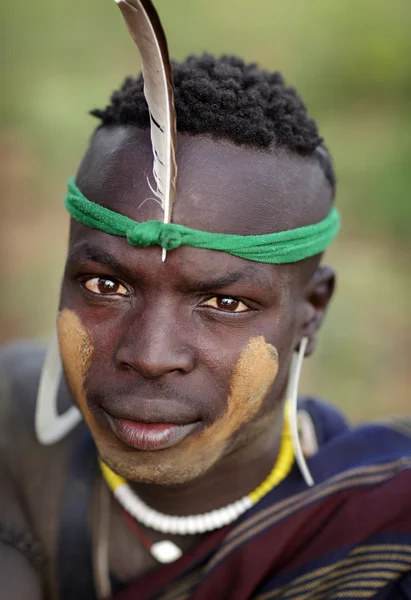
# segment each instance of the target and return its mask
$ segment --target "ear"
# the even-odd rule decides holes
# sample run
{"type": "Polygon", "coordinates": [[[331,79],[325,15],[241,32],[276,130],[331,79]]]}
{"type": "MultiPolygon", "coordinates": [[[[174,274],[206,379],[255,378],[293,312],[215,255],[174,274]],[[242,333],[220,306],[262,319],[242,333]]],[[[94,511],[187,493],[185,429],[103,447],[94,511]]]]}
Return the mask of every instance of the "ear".
{"type": "Polygon", "coordinates": [[[317,333],[322,323],[329,303],[334,291],[335,285],[335,271],[330,267],[327,266],[323,267],[319,267],[311,279],[306,285],[304,291],[304,303],[303,320],[301,333],[301,337],[307,337],[309,341],[305,355],[309,356],[315,351],[317,340],[317,333]]]}

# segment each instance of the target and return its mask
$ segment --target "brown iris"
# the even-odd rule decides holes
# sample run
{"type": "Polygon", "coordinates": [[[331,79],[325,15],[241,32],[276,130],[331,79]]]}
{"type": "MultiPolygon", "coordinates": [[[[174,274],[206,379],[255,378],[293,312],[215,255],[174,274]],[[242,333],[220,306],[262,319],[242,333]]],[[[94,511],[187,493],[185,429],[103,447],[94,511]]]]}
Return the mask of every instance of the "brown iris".
{"type": "Polygon", "coordinates": [[[246,305],[235,297],[227,296],[215,296],[207,300],[201,305],[204,306],[211,307],[222,311],[235,313],[239,313],[248,311],[249,309],[246,305]]]}
{"type": "Polygon", "coordinates": [[[101,277],[94,277],[85,281],[83,284],[86,289],[91,292],[100,295],[127,295],[127,290],[121,283],[114,279],[105,278],[101,277]]]}

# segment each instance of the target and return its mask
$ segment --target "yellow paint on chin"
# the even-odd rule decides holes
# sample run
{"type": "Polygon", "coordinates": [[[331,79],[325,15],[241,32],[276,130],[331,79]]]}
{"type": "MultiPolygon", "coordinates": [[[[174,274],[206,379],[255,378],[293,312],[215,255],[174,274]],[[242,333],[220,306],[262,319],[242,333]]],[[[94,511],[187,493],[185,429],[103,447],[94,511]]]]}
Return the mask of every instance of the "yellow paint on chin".
{"type": "Polygon", "coordinates": [[[73,311],[66,308],[60,312],[57,323],[57,330],[60,350],[65,373],[68,385],[74,399],[78,404],[89,426],[91,425],[92,417],[87,405],[84,384],[84,380],[90,365],[93,352],[93,348],[89,334],[83,326],[77,314],[73,311]]]}

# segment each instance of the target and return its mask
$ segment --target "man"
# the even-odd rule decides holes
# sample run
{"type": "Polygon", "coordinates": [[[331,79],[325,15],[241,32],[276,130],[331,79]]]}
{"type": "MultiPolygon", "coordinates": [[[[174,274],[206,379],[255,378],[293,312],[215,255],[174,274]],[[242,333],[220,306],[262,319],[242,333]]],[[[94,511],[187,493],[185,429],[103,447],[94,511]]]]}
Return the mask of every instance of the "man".
{"type": "MultiPolygon", "coordinates": [[[[314,400],[301,400],[300,424],[303,447],[314,486],[308,487],[289,453],[289,415],[283,418],[287,384],[298,370],[292,354],[311,355],[334,287],[334,270],[322,264],[322,253],[282,264],[246,259],[232,253],[184,245],[169,250],[163,263],[159,245],[132,245],[129,238],[105,232],[72,219],[57,328],[65,375],[58,399],[61,414],[74,402],[85,421],[51,447],[39,444],[34,433],[35,400],[45,353],[34,344],[6,347],[1,358],[1,500],[0,505],[2,594],[9,600],[31,598],[201,599],[338,598],[411,599],[411,443],[409,422],[350,429],[335,410],[314,400]]],[[[200,231],[237,236],[263,236],[322,223],[332,212],[335,182],[331,160],[315,125],[295,91],[287,87],[278,73],[268,73],[237,58],[204,55],[173,66],[178,130],[178,184],[172,222],[200,231]]],[[[128,79],[104,110],[91,111],[101,120],[76,175],[71,194],[140,223],[162,220],[162,212],[151,191],[152,154],[148,116],[141,79],[128,79]]]]}

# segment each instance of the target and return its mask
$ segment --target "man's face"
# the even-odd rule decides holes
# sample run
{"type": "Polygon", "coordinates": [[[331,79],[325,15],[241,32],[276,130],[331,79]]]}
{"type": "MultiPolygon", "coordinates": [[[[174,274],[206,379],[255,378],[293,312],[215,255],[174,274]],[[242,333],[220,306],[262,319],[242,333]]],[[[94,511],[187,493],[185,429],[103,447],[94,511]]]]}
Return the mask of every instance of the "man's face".
{"type": "MultiPolygon", "coordinates": [[[[141,248],[130,246],[125,239],[72,223],[58,325],[59,339],[66,377],[71,391],[95,439],[100,455],[115,471],[132,480],[168,484],[181,483],[200,476],[226,457],[239,455],[245,446],[248,452],[262,453],[275,423],[281,420],[281,398],[286,384],[290,359],[315,311],[307,293],[317,260],[282,266],[254,263],[220,252],[184,247],[168,252],[163,264],[159,247],[141,248]]],[[[330,209],[330,191],[317,164],[282,153],[259,152],[200,137],[179,137],[177,198],[173,212],[173,222],[206,231],[247,235],[264,234],[309,224],[323,218],[330,209]]],[[[146,181],[152,182],[152,159],[149,132],[129,127],[104,128],[97,133],[77,175],[77,183],[84,194],[91,200],[139,221],[162,218],[162,212],[146,181]]]]}

